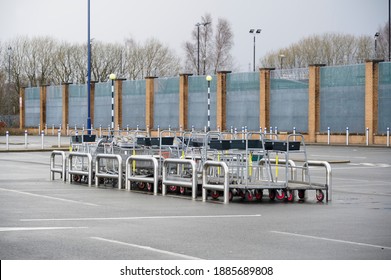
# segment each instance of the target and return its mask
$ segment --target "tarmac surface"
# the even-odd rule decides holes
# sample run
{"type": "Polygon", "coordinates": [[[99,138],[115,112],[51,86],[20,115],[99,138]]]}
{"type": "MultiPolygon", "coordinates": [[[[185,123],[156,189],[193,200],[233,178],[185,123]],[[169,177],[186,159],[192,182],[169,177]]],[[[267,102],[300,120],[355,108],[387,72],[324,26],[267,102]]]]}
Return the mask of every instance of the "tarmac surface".
{"type": "MultiPolygon", "coordinates": [[[[307,202],[297,202],[272,201],[265,195],[262,201],[245,201],[239,198],[227,205],[211,200],[202,203],[201,198],[193,202],[189,197],[152,195],[133,191],[120,190],[107,187],[96,188],[81,184],[64,183],[60,180],[50,181],[49,166],[50,152],[0,152],[0,259],[5,260],[37,259],[42,260],[92,259],[113,260],[119,259],[140,260],[148,259],[159,260],[183,259],[296,260],[324,260],[331,259],[376,260],[391,260],[391,148],[331,146],[307,146],[308,159],[332,161],[332,201],[320,203],[315,200],[315,191],[309,192],[307,202]]],[[[314,169],[311,175],[313,180],[324,180],[324,170],[314,169]]],[[[52,141],[55,146],[57,138],[53,137],[52,141]]]]}

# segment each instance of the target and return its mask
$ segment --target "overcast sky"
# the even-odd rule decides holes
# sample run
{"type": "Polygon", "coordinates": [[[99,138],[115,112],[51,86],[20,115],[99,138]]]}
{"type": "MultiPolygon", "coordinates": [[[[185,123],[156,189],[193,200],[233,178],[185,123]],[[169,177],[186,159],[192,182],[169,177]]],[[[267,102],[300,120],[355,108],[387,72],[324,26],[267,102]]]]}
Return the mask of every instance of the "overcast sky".
{"type": "MultiPolygon", "coordinates": [[[[91,38],[106,42],[123,42],[125,38],[132,37],[140,43],[153,36],[176,51],[178,55],[183,56],[183,43],[190,39],[192,31],[205,13],[210,13],[215,21],[219,18],[225,18],[231,23],[234,34],[234,47],[232,53],[241,71],[248,71],[252,62],[253,38],[248,32],[250,28],[262,28],[262,34],[256,38],[256,60],[270,51],[285,47],[309,35],[333,32],[373,36],[380,26],[384,25],[388,19],[388,0],[191,0],[91,0],[91,38]]],[[[0,0],[0,41],[4,42],[21,35],[50,35],[57,39],[72,42],[87,42],[87,0],[0,0]]]]}

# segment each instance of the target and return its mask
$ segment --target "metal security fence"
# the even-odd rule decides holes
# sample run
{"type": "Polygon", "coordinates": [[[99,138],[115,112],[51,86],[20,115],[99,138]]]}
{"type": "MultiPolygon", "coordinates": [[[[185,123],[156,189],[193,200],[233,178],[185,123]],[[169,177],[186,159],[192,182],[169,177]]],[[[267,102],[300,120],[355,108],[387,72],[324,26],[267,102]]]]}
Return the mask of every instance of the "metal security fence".
{"type": "Polygon", "coordinates": [[[104,83],[99,83],[95,84],[94,105],[94,126],[97,127],[101,126],[105,128],[111,125],[111,82],[104,83]]]}
{"type": "Polygon", "coordinates": [[[383,63],[379,63],[379,74],[378,97],[378,133],[387,133],[387,128],[391,127],[391,62],[385,62],[383,63]]]}
{"type": "Polygon", "coordinates": [[[253,72],[248,73],[233,73],[227,75],[227,92],[226,107],[227,113],[226,122],[227,128],[233,127],[239,128],[247,126],[248,130],[259,130],[259,116],[260,108],[259,104],[260,98],[259,94],[260,90],[260,84],[259,73],[253,72]]]}
{"type": "Polygon", "coordinates": [[[294,126],[297,131],[304,133],[308,131],[308,82],[309,76],[308,69],[302,69],[287,69],[271,71],[270,92],[270,125],[273,127],[278,127],[278,131],[293,131],[294,126]]]}
{"type": "Polygon", "coordinates": [[[155,84],[154,109],[154,126],[157,127],[158,126],[162,129],[166,129],[170,127],[175,129],[179,128],[179,77],[175,77],[171,78],[159,78],[154,80],[155,84]]]}
{"type": "Polygon", "coordinates": [[[145,80],[131,80],[127,81],[123,81],[122,86],[122,122],[124,127],[128,126],[131,128],[135,128],[139,125],[139,128],[145,129],[145,114],[146,94],[145,96],[146,87],[145,80]]]}
{"type": "Polygon", "coordinates": [[[28,127],[37,127],[40,123],[40,88],[38,87],[34,87],[32,88],[26,88],[25,91],[25,126],[28,127]]]}
{"type": "Polygon", "coordinates": [[[49,86],[47,87],[46,96],[46,121],[48,125],[53,125],[56,127],[60,127],[60,124],[62,124],[62,87],[61,85],[59,86],[49,86]]]}
{"type": "Polygon", "coordinates": [[[357,65],[326,67],[320,68],[320,132],[327,132],[329,126],[332,132],[343,133],[349,128],[350,133],[365,133],[365,64],[359,64],[357,65]]]}
{"type": "Polygon", "coordinates": [[[83,84],[79,84],[75,85],[69,85],[69,126],[86,127],[87,125],[87,114],[88,116],[87,105],[88,100],[87,93],[87,85],[83,84]]]}
{"type": "MultiPolygon", "coordinates": [[[[188,111],[188,122],[189,128],[193,127],[198,130],[203,130],[207,125],[207,114],[208,106],[207,87],[206,76],[190,76],[189,79],[188,111]]],[[[217,130],[216,123],[216,76],[212,76],[210,100],[211,116],[211,130],[217,130]]]]}

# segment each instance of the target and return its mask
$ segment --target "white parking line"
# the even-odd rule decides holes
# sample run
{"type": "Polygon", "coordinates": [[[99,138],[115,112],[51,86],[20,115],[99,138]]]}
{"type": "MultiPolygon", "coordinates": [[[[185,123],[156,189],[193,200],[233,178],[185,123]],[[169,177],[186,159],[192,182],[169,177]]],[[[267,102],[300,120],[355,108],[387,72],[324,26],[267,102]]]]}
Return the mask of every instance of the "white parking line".
{"type": "Polygon", "coordinates": [[[72,200],[60,198],[50,196],[35,194],[28,192],[14,190],[8,189],[0,188],[1,191],[6,191],[20,194],[27,195],[31,196],[44,198],[56,200],[64,202],[81,204],[91,206],[100,206],[96,204],[79,201],[72,200]]]}
{"type": "Polygon", "coordinates": [[[161,216],[129,217],[99,217],[95,218],[91,217],[83,218],[61,218],[55,219],[57,218],[47,219],[20,219],[20,221],[30,221],[28,222],[37,221],[90,221],[113,220],[135,220],[158,219],[197,219],[220,218],[244,218],[259,217],[262,215],[258,214],[253,214],[255,215],[213,215],[207,216],[209,215],[201,216],[161,216]]]}
{"type": "Polygon", "coordinates": [[[154,248],[147,246],[143,246],[135,244],[127,243],[119,241],[108,239],[97,237],[89,237],[92,239],[103,241],[116,244],[121,245],[127,246],[139,249],[150,251],[156,253],[158,253],[172,256],[176,258],[178,258],[190,260],[202,260],[199,258],[195,257],[178,253],[162,250],[154,248]]]}
{"type": "Polygon", "coordinates": [[[84,229],[89,227],[0,227],[0,232],[19,231],[28,231],[47,230],[56,230],[73,229],[84,229]]]}
{"type": "Polygon", "coordinates": [[[355,242],[343,240],[327,238],[314,236],[309,235],[305,235],[287,232],[275,231],[271,231],[269,232],[280,234],[299,237],[305,238],[309,238],[319,240],[335,242],[348,244],[362,246],[378,248],[383,249],[391,250],[391,247],[382,246],[378,245],[369,244],[365,243],[355,242]]]}

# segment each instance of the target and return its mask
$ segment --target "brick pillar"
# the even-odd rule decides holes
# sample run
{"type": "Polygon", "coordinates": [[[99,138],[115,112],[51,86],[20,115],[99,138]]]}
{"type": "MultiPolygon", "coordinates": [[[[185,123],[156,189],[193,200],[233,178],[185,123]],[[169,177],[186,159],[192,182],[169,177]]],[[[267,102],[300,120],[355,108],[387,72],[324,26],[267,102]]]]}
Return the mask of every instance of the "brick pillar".
{"type": "Polygon", "coordinates": [[[226,105],[227,85],[226,81],[227,75],[228,74],[232,72],[230,71],[219,71],[217,74],[216,100],[216,128],[220,128],[221,132],[226,130],[226,105]]]}
{"type": "Polygon", "coordinates": [[[308,110],[308,134],[309,136],[308,141],[313,143],[316,142],[316,135],[320,129],[320,67],[325,66],[324,64],[314,64],[309,66],[309,87],[308,110]]]}
{"type": "Polygon", "coordinates": [[[25,127],[25,88],[23,87],[21,87],[19,93],[19,111],[20,123],[19,127],[20,129],[24,129],[25,127]]]}
{"type": "Polygon", "coordinates": [[[374,136],[378,131],[378,88],[379,70],[378,63],[383,61],[381,60],[367,60],[365,66],[365,129],[368,128],[369,130],[369,144],[374,144],[374,136]]]}
{"type": "Polygon", "coordinates": [[[188,78],[193,74],[180,74],[179,87],[179,126],[184,130],[188,129],[188,93],[189,89],[188,78]]]}
{"type": "Polygon", "coordinates": [[[67,126],[69,123],[69,83],[63,83],[62,86],[62,129],[61,133],[64,134],[66,134],[67,130],[67,126]]]}
{"type": "Polygon", "coordinates": [[[117,79],[115,80],[114,104],[114,125],[116,130],[118,126],[119,127],[122,128],[123,123],[122,122],[122,84],[124,79],[117,79]]]}
{"type": "Polygon", "coordinates": [[[260,68],[260,105],[259,103],[260,108],[260,112],[259,121],[260,127],[264,128],[268,128],[270,125],[270,72],[276,68],[260,68]]]}
{"type": "Polygon", "coordinates": [[[154,125],[154,86],[155,78],[158,78],[156,77],[146,77],[146,108],[145,106],[146,117],[145,124],[146,128],[152,129],[154,125]]]}
{"type": "MultiPolygon", "coordinates": [[[[43,130],[45,126],[46,122],[46,96],[47,86],[45,85],[40,87],[40,126],[41,130],[43,130]]],[[[39,132],[40,134],[40,131],[39,132]]]]}

